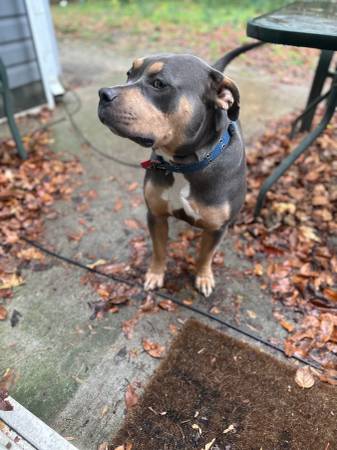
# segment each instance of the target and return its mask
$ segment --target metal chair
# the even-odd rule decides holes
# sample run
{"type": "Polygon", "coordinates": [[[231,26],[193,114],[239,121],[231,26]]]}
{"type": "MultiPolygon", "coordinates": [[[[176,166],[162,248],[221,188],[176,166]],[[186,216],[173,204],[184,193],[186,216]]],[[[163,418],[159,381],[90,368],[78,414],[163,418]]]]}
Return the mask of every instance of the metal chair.
{"type": "Polygon", "coordinates": [[[17,126],[15,121],[12,104],[11,94],[8,81],[7,71],[5,65],[0,57],[0,94],[2,95],[5,115],[6,115],[11,132],[13,138],[16,143],[18,153],[23,160],[27,159],[27,154],[24,148],[20,134],[17,126]]]}

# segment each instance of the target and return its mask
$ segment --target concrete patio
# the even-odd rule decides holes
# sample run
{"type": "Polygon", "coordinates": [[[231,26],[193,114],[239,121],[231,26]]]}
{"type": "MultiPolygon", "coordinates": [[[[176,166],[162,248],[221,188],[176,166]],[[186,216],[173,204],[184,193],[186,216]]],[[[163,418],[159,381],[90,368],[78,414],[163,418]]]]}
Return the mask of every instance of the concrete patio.
{"type": "MultiPolygon", "coordinates": [[[[168,347],[172,338],[169,328],[170,323],[180,327],[184,320],[192,315],[216,328],[220,326],[182,308],[173,313],[161,310],[153,314],[145,314],[136,325],[133,337],[129,341],[123,334],[120,324],[134,316],[140,303],[134,299],[117,314],[108,314],[101,320],[89,321],[90,312],[87,302],[99,299],[94,290],[81,282],[84,271],[51,258],[48,270],[38,272],[24,271],[26,283],[15,291],[15,295],[8,308],[10,313],[15,308],[23,315],[16,328],[11,328],[9,321],[0,322],[0,377],[8,367],[17,374],[17,382],[9,394],[81,450],[93,450],[112,436],[119,427],[125,414],[124,394],[128,383],[138,381],[143,387],[160,361],[143,352],[142,339],[147,338],[168,347]]],[[[126,229],[124,219],[133,218],[145,224],[145,208],[143,203],[136,207],[130,205],[131,196],[126,187],[132,182],[138,182],[138,188],[132,192],[133,196],[142,194],[142,171],[117,164],[99,155],[80,142],[69,121],[64,121],[52,127],[53,149],[79,158],[85,170],[81,185],[69,201],[57,204],[58,219],[47,222],[43,243],[66,256],[76,258],[86,264],[93,263],[89,256],[104,260],[127,261],[129,254],[129,241],[132,236],[146,231],[126,229]],[[81,214],[75,209],[82,191],[97,190],[98,197],[90,202],[90,208],[81,214]],[[86,233],[79,242],[68,240],[67,234],[78,231],[80,217],[95,229],[86,233]],[[123,201],[124,207],[118,213],[112,210],[117,197],[123,201]]],[[[82,107],[75,117],[76,122],[90,140],[107,153],[129,162],[137,163],[147,158],[148,151],[113,135],[99,123],[96,113],[97,105],[97,92],[100,87],[122,82],[132,60],[140,54],[118,55],[107,46],[87,43],[84,49],[82,41],[59,41],[65,84],[76,90],[82,102],[82,107]]],[[[271,300],[253,277],[247,277],[244,272],[251,266],[236,253],[229,237],[222,247],[225,252],[225,268],[219,271],[215,292],[209,300],[183,289],[176,297],[182,299],[193,296],[195,306],[207,311],[214,305],[220,309],[219,317],[248,329],[268,339],[282,337],[284,332],[273,317],[271,300]]],[[[242,98],[242,112],[241,119],[247,142],[259,134],[270,120],[280,117],[304,104],[309,86],[283,85],[235,62],[227,73],[239,84],[242,98]]],[[[184,228],[182,224],[171,221],[171,235],[184,228]]],[[[20,126],[27,130],[35,124],[26,120],[20,126]]],[[[56,118],[64,114],[62,104],[55,112],[56,118]]],[[[73,99],[70,93],[65,97],[71,110],[73,99]]],[[[2,124],[0,136],[6,135],[8,129],[2,124]]]]}

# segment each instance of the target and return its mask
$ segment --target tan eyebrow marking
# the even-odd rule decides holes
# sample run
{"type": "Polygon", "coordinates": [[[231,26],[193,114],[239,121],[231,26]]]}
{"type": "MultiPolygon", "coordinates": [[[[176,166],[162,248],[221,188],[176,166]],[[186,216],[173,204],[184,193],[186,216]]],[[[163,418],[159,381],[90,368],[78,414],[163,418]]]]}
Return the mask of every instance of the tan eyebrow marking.
{"type": "Polygon", "coordinates": [[[159,72],[163,69],[165,63],[158,61],[149,66],[148,70],[146,71],[150,74],[155,74],[159,72]]]}
{"type": "Polygon", "coordinates": [[[144,58],[136,58],[138,59],[134,60],[132,65],[133,69],[138,69],[142,66],[144,62],[144,58]]]}

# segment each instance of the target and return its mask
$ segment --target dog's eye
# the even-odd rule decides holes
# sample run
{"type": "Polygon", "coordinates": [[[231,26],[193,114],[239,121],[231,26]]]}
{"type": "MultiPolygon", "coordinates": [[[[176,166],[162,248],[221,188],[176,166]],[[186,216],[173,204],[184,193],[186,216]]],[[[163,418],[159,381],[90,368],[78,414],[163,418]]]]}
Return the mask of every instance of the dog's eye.
{"type": "Polygon", "coordinates": [[[131,74],[131,70],[128,70],[126,74],[127,78],[129,78],[131,74]]]}
{"type": "Polygon", "coordinates": [[[152,83],[153,87],[157,89],[161,89],[165,87],[165,84],[159,79],[154,79],[154,81],[152,83]]]}

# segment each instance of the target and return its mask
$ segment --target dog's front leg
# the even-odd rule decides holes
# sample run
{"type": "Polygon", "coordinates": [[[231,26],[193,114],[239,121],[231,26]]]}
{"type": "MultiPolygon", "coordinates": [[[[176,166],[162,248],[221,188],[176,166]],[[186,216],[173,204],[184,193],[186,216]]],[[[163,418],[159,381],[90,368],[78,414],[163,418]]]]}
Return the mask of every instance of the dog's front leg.
{"type": "Polygon", "coordinates": [[[195,285],[198,290],[207,298],[212,292],[215,286],[215,282],[213,273],[212,268],[212,260],[217,247],[221,241],[225,233],[226,228],[222,228],[214,231],[208,230],[204,230],[202,234],[201,242],[201,246],[199,256],[196,267],[196,276],[195,285]]]}
{"type": "Polygon", "coordinates": [[[155,216],[149,210],[147,216],[149,230],[152,240],[153,252],[150,265],[145,277],[144,290],[152,290],[163,286],[165,270],[166,268],[166,249],[168,237],[168,220],[166,216],[155,216]]]}

